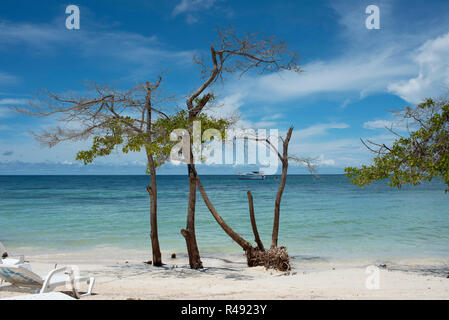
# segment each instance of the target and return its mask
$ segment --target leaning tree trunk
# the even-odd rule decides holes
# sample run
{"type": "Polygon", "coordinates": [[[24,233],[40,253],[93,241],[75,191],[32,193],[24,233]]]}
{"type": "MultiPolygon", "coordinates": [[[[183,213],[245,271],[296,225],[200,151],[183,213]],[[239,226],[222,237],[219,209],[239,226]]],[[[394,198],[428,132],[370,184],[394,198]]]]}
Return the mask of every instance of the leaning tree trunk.
{"type": "MultiPolygon", "coordinates": [[[[197,184],[204,201],[209,210],[217,222],[226,233],[239,245],[240,245],[245,252],[247,263],[249,267],[262,266],[279,270],[280,271],[288,271],[291,269],[289,261],[289,257],[285,249],[286,248],[273,248],[267,251],[263,250],[263,245],[258,236],[257,227],[255,226],[255,222],[253,208],[251,205],[252,201],[252,196],[250,196],[250,214],[255,233],[255,237],[260,241],[260,247],[255,248],[247,241],[243,238],[228,225],[218,213],[208,197],[203,187],[199,178],[197,176],[197,184]]],[[[250,191],[248,195],[251,195],[250,191]]]]}
{"type": "Polygon", "coordinates": [[[195,228],[195,220],[196,198],[196,194],[197,180],[196,171],[194,166],[192,152],[190,148],[191,157],[190,164],[188,164],[189,190],[189,196],[187,218],[187,222],[186,229],[182,229],[181,232],[185,239],[189,258],[189,264],[192,269],[199,269],[203,268],[196,239],[195,228]]]}
{"type": "Polygon", "coordinates": [[[245,251],[253,248],[251,244],[243,238],[229,226],[219,214],[213,205],[203,187],[199,178],[197,178],[197,184],[204,201],[209,210],[217,222],[228,235],[245,251]]]}
{"type": "Polygon", "coordinates": [[[253,246],[230,227],[224,220],[217,211],[210,200],[202,185],[200,180],[197,175],[196,170],[195,171],[195,175],[197,178],[197,185],[200,192],[204,201],[204,202],[215,219],[220,226],[225,232],[229,236],[244,250],[247,258],[248,266],[254,266],[253,261],[255,256],[258,249],[253,247],[253,246]]]}
{"type": "Polygon", "coordinates": [[[153,158],[151,154],[147,154],[148,161],[151,181],[151,186],[147,186],[147,190],[149,194],[150,198],[150,218],[151,232],[150,234],[152,246],[153,264],[155,266],[163,266],[158,236],[157,219],[157,190],[156,173],[153,158]]]}

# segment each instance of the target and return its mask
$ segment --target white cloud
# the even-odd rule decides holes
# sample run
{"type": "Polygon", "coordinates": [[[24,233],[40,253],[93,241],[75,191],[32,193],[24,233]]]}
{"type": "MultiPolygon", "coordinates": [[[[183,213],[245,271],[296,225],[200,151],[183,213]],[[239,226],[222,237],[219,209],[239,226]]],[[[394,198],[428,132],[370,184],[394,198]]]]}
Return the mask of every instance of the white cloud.
{"type": "Polygon", "coordinates": [[[294,131],[294,137],[298,139],[303,139],[322,135],[327,134],[329,130],[334,129],[344,129],[349,128],[349,125],[344,123],[327,123],[323,124],[319,124],[313,125],[307,128],[294,131]]]}
{"type": "Polygon", "coordinates": [[[390,127],[394,124],[393,123],[392,121],[384,120],[376,120],[372,121],[368,121],[363,124],[363,127],[366,129],[379,129],[392,128],[390,127]]]}
{"type": "MultiPolygon", "coordinates": [[[[134,81],[136,76],[151,73],[152,68],[166,65],[169,60],[174,66],[183,66],[192,64],[193,51],[175,51],[167,49],[158,40],[156,36],[146,36],[136,33],[120,31],[104,31],[97,28],[82,28],[76,32],[71,32],[55,25],[45,24],[16,24],[1,22],[0,27],[0,50],[8,50],[15,45],[20,45],[21,50],[32,49],[34,53],[50,55],[55,54],[57,47],[62,50],[70,50],[77,53],[82,57],[120,60],[120,66],[128,68],[127,72],[134,81]],[[131,67],[134,71],[130,72],[131,67]]],[[[0,82],[2,82],[2,73],[0,73],[0,82]]]]}
{"type": "Polygon", "coordinates": [[[172,12],[172,16],[176,16],[185,13],[197,11],[211,8],[216,1],[217,0],[181,0],[181,2],[176,5],[172,12]]]}
{"type": "Polygon", "coordinates": [[[214,16],[225,16],[231,19],[234,15],[234,11],[229,7],[218,4],[224,2],[223,0],[182,0],[173,8],[171,15],[174,18],[180,16],[185,16],[185,20],[187,24],[194,24],[201,20],[201,16],[204,12],[213,8],[213,12],[214,16]]]}
{"type": "Polygon", "coordinates": [[[6,105],[10,106],[19,105],[25,105],[29,103],[29,100],[27,99],[8,98],[2,98],[4,99],[0,99],[0,105],[6,105]]]}
{"type": "MultiPolygon", "coordinates": [[[[90,149],[92,142],[91,140],[61,143],[52,148],[43,147],[32,138],[30,137],[19,137],[21,138],[14,141],[14,155],[11,156],[11,160],[15,160],[32,163],[41,163],[50,161],[52,163],[57,163],[67,165],[80,165],[84,166],[81,161],[76,161],[76,155],[78,151],[90,149]]],[[[108,164],[133,165],[137,163],[132,161],[144,161],[145,157],[144,152],[134,152],[127,154],[122,154],[119,152],[114,151],[110,156],[96,158],[93,164],[108,164]]],[[[4,139],[0,139],[0,150],[10,150],[12,145],[11,141],[4,139]]]]}
{"type": "Polygon", "coordinates": [[[5,84],[13,84],[17,82],[18,80],[19,79],[15,76],[8,74],[9,73],[0,72],[0,83],[5,84]]]}
{"type": "Polygon", "coordinates": [[[400,81],[392,84],[388,87],[389,91],[400,96],[402,99],[415,104],[422,102],[427,97],[434,97],[445,93],[449,88],[449,32],[447,34],[426,42],[415,52],[414,60],[419,66],[419,72],[417,76],[405,81],[400,81]]]}
{"type": "Polygon", "coordinates": [[[262,121],[277,120],[285,117],[284,116],[284,115],[280,113],[274,113],[276,114],[271,114],[268,116],[266,116],[261,119],[262,121]]]}
{"type": "MultiPolygon", "coordinates": [[[[233,118],[237,120],[235,127],[245,129],[250,128],[255,129],[270,128],[274,128],[280,124],[275,120],[283,119],[284,115],[280,113],[275,113],[271,115],[262,117],[259,121],[252,121],[247,118],[254,115],[253,113],[241,113],[239,108],[243,106],[245,97],[248,96],[246,92],[239,91],[237,93],[226,96],[218,101],[216,106],[212,108],[205,110],[208,114],[218,118],[233,118]]],[[[273,112],[269,110],[268,113],[273,112]]],[[[260,114],[255,115],[257,116],[260,114]]]]}
{"type": "Polygon", "coordinates": [[[382,29],[374,32],[365,28],[365,9],[367,4],[363,2],[357,4],[342,0],[331,4],[339,16],[339,22],[342,27],[342,32],[338,34],[344,46],[342,50],[344,54],[336,58],[323,61],[313,61],[301,66],[305,72],[298,74],[290,72],[253,77],[249,77],[231,86],[229,92],[248,92],[247,100],[276,102],[311,96],[316,96],[342,93],[346,96],[341,103],[341,108],[372,93],[389,92],[414,102],[421,98],[424,89],[428,94],[440,90],[442,86],[449,86],[448,80],[449,68],[446,57],[449,56],[447,35],[432,41],[427,40],[447,32],[448,24],[444,18],[448,14],[444,13],[438,19],[426,20],[426,28],[411,25],[406,28],[401,21],[395,20],[396,4],[388,0],[379,0],[382,18],[382,29]],[[412,53],[421,46],[416,55],[412,53]],[[411,81],[400,82],[413,77],[411,81]],[[414,78],[419,73],[418,78],[414,78]]]}
{"type": "Polygon", "coordinates": [[[325,166],[335,166],[335,160],[331,159],[325,159],[324,155],[322,153],[317,160],[318,164],[318,165],[325,166]]]}
{"type": "MultiPolygon", "coordinates": [[[[403,59],[402,64],[398,62],[393,52],[386,50],[383,54],[353,57],[349,56],[328,61],[318,61],[309,63],[303,66],[304,72],[298,73],[287,71],[276,74],[272,74],[260,76],[247,76],[239,80],[229,82],[225,90],[231,94],[223,100],[232,105],[225,107],[230,108],[235,112],[247,102],[277,103],[305,97],[315,97],[330,94],[344,94],[348,97],[342,107],[343,108],[352,101],[356,101],[370,93],[381,92],[386,92],[390,83],[411,76],[417,71],[417,67],[408,63],[403,59]]],[[[271,122],[274,118],[269,119],[263,119],[271,122]]]]}
{"type": "Polygon", "coordinates": [[[218,100],[217,105],[211,108],[206,110],[208,114],[217,118],[239,118],[237,126],[242,127],[251,127],[250,122],[240,119],[241,115],[239,109],[243,104],[243,99],[245,95],[242,91],[234,94],[230,95],[218,100]]]}
{"type": "Polygon", "coordinates": [[[197,22],[198,22],[198,18],[197,18],[190,14],[188,14],[186,18],[186,22],[189,24],[193,24],[197,22]]]}
{"type": "Polygon", "coordinates": [[[363,128],[372,130],[383,129],[385,130],[390,129],[397,133],[400,132],[407,132],[415,130],[419,127],[419,124],[412,120],[408,119],[404,119],[399,116],[394,118],[390,120],[381,119],[369,121],[363,123],[363,128]]]}
{"type": "Polygon", "coordinates": [[[340,130],[349,128],[349,125],[344,123],[319,123],[304,129],[294,131],[293,134],[289,149],[290,153],[302,157],[308,157],[315,158],[319,169],[320,166],[344,167],[349,162],[343,159],[349,155],[354,156],[350,161],[351,162],[357,161],[358,154],[362,151],[360,140],[356,139],[336,139],[329,136],[325,141],[314,139],[316,138],[328,134],[333,130],[340,130]]]}
{"type": "Polygon", "coordinates": [[[359,139],[355,138],[333,139],[328,139],[325,141],[316,141],[312,142],[305,139],[293,139],[289,148],[290,153],[298,156],[305,157],[317,158],[317,162],[318,166],[324,165],[338,167],[344,167],[350,165],[359,165],[359,164],[367,161],[367,155],[369,155],[366,149],[364,149],[359,139]]]}
{"type": "Polygon", "coordinates": [[[361,95],[367,92],[385,91],[390,81],[410,75],[414,69],[408,65],[398,64],[387,53],[382,56],[370,56],[360,57],[353,59],[341,59],[324,62],[315,62],[307,64],[303,67],[305,72],[299,74],[291,72],[283,72],[281,76],[274,74],[265,76],[258,79],[255,85],[254,93],[258,95],[263,93],[263,98],[267,97],[272,100],[277,99],[296,98],[316,94],[343,92],[355,92],[361,95]]]}
{"type": "MultiPolygon", "coordinates": [[[[358,137],[344,138],[338,138],[330,137],[325,140],[314,140],[298,136],[294,133],[289,148],[290,153],[298,156],[315,158],[318,166],[318,173],[321,167],[332,166],[330,167],[341,168],[348,166],[358,166],[370,163],[373,154],[363,145],[358,137]]],[[[371,141],[391,145],[396,138],[395,136],[387,131],[382,133],[367,137],[365,137],[371,141]]]]}
{"type": "Polygon", "coordinates": [[[147,166],[147,163],[143,161],[138,160],[134,160],[134,161],[129,162],[133,165],[142,166],[147,166]]]}
{"type": "Polygon", "coordinates": [[[3,117],[7,117],[5,116],[11,115],[11,110],[8,108],[12,107],[24,105],[27,105],[30,101],[29,99],[17,98],[2,98],[4,99],[0,99],[0,118],[3,117]]]}

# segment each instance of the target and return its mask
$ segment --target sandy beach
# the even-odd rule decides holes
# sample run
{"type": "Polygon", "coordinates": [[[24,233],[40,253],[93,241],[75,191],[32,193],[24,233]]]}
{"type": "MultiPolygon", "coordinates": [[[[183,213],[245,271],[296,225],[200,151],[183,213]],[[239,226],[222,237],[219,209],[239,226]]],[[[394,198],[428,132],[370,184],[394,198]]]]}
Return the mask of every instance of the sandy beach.
{"type": "MultiPolygon", "coordinates": [[[[214,299],[449,299],[448,261],[428,259],[424,260],[378,261],[329,261],[317,259],[305,260],[296,258],[293,262],[293,270],[288,274],[267,270],[261,267],[247,268],[243,256],[235,255],[226,257],[203,254],[204,270],[197,271],[188,269],[187,257],[179,252],[176,259],[171,259],[170,254],[164,253],[165,267],[157,268],[144,263],[149,257],[147,252],[108,248],[97,249],[68,253],[56,253],[37,255],[26,255],[26,259],[30,261],[33,271],[45,276],[54,266],[74,265],[79,268],[81,275],[93,275],[96,279],[93,296],[82,298],[87,300],[94,299],[214,299]],[[387,264],[378,268],[379,284],[378,288],[367,288],[366,281],[371,274],[367,273],[367,266],[387,264]]],[[[4,283],[0,288],[0,298],[11,297],[31,293],[30,290],[16,288],[4,283]]],[[[58,291],[68,290],[62,287],[58,291]]]]}

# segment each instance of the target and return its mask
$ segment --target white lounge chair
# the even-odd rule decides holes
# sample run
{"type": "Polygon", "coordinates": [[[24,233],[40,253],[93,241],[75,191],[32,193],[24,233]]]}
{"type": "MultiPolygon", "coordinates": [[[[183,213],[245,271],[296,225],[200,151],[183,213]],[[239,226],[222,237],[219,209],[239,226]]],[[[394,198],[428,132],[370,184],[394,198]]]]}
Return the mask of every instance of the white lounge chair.
{"type": "Polygon", "coordinates": [[[35,294],[31,294],[19,296],[17,296],[9,298],[0,299],[1,300],[76,300],[76,299],[68,295],[61,292],[49,292],[51,293],[35,294]]]}
{"type": "Polygon", "coordinates": [[[6,249],[0,241],[0,266],[1,264],[10,265],[14,265],[23,264],[24,262],[24,255],[12,255],[12,256],[8,253],[6,249]]]}
{"type": "Polygon", "coordinates": [[[0,279],[10,283],[15,286],[20,287],[36,288],[40,294],[47,293],[60,286],[64,286],[69,283],[70,283],[74,296],[78,299],[82,296],[91,295],[95,280],[93,277],[75,277],[73,270],[69,267],[63,267],[57,268],[49,272],[45,279],[43,278],[23,265],[4,265],[0,265],[0,279]],[[88,285],[88,289],[87,293],[80,295],[77,290],[75,284],[77,282],[83,282],[86,281],[88,285]]]}

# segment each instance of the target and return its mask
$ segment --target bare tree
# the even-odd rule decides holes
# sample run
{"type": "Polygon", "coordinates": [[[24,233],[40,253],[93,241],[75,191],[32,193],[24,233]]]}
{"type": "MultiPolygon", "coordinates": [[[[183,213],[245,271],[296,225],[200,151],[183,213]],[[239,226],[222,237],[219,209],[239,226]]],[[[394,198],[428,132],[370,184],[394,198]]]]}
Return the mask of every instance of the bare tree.
{"type": "MultiPolygon", "coordinates": [[[[240,77],[251,70],[256,69],[259,73],[270,72],[278,72],[282,70],[289,70],[297,72],[302,72],[297,63],[297,57],[295,53],[288,51],[286,44],[273,37],[266,37],[257,33],[249,33],[240,37],[231,27],[224,30],[217,30],[218,38],[217,42],[210,47],[210,60],[207,65],[202,58],[194,58],[196,63],[200,66],[203,81],[195,91],[187,97],[186,104],[190,120],[193,122],[206,106],[213,96],[210,92],[206,93],[218,80],[222,80],[225,74],[238,73],[240,77]]],[[[195,234],[195,216],[196,188],[200,186],[193,159],[192,145],[190,145],[190,163],[188,163],[189,187],[189,194],[186,229],[181,230],[181,234],[185,237],[191,268],[196,269],[202,268],[202,263],[200,256],[195,234]]]]}
{"type": "Polygon", "coordinates": [[[52,147],[62,142],[82,140],[93,138],[93,144],[90,150],[77,152],[77,160],[82,160],[86,164],[92,162],[96,157],[110,155],[118,146],[122,146],[122,152],[140,151],[142,147],[145,148],[150,179],[150,186],[146,186],[150,197],[150,216],[151,232],[150,236],[152,245],[153,265],[162,266],[162,261],[158,237],[157,220],[157,195],[156,164],[163,164],[169,156],[159,153],[156,157],[151,150],[153,138],[161,133],[152,131],[152,124],[154,120],[153,112],[159,117],[168,117],[159,109],[162,105],[171,99],[162,95],[160,89],[162,79],[159,75],[157,82],[140,84],[128,90],[119,90],[107,85],[100,85],[94,82],[88,84],[88,91],[83,95],[68,94],[64,95],[45,90],[38,93],[37,103],[31,102],[27,109],[15,108],[19,112],[38,117],[50,117],[55,116],[60,123],[64,125],[39,133],[33,133],[34,137],[45,146],[52,147]]]}
{"type": "Polygon", "coordinates": [[[284,247],[278,247],[278,240],[280,213],[280,205],[287,178],[289,161],[293,161],[301,164],[307,166],[310,172],[315,172],[315,159],[311,158],[301,158],[288,153],[288,148],[294,128],[290,126],[285,138],[279,137],[282,142],[282,153],[280,153],[273,142],[268,138],[260,139],[256,137],[250,137],[247,139],[264,143],[270,147],[273,153],[275,152],[282,165],[282,174],[276,197],[275,204],[274,217],[271,248],[267,251],[265,249],[258,232],[254,214],[253,198],[250,190],[248,191],[249,209],[251,223],[257,247],[253,247],[250,242],[246,240],[231,228],[220,215],[213,205],[199,179],[197,178],[198,187],[205,203],[211,213],[217,222],[221,227],[245,252],[247,260],[248,266],[257,266],[262,265],[268,268],[274,268],[282,271],[286,271],[290,270],[289,257],[284,247]]]}
{"type": "MultiPolygon", "coordinates": [[[[307,166],[309,172],[313,173],[315,170],[315,159],[311,158],[302,158],[292,155],[288,154],[288,148],[289,144],[293,131],[293,127],[290,127],[287,133],[285,138],[280,138],[282,145],[283,149],[282,154],[277,151],[278,157],[282,165],[282,173],[279,187],[276,195],[273,227],[271,248],[276,248],[278,245],[279,223],[280,217],[280,206],[282,197],[285,187],[287,176],[289,161],[292,161],[307,166]]],[[[271,143],[269,139],[265,139],[265,142],[274,148],[271,143]]]]}

